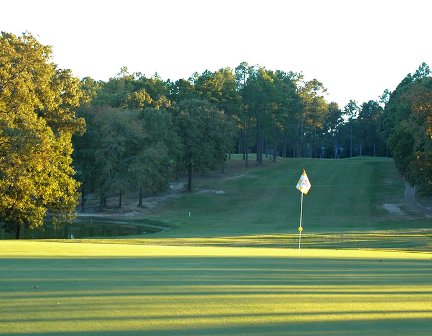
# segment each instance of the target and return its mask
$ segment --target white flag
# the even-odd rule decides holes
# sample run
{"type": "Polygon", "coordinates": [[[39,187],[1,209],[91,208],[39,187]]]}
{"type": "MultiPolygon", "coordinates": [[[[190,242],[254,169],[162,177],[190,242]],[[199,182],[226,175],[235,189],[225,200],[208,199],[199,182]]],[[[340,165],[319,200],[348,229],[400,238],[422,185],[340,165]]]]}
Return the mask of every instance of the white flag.
{"type": "Polygon", "coordinates": [[[311,188],[311,184],[308,178],[305,170],[303,170],[303,172],[296,186],[297,189],[304,194],[307,194],[310,188],[311,188]]]}

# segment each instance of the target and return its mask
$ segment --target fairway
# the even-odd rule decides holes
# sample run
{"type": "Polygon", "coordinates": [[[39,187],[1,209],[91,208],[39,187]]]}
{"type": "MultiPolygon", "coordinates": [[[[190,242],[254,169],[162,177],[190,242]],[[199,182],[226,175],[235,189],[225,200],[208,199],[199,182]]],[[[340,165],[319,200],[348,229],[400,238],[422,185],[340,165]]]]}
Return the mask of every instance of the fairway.
{"type": "MultiPolygon", "coordinates": [[[[235,172],[230,175],[229,162],[226,175],[222,176],[196,179],[194,191],[177,198],[171,198],[148,212],[145,217],[170,228],[151,235],[139,236],[139,243],[154,244],[172,245],[284,247],[296,248],[300,209],[300,194],[295,187],[303,168],[307,171],[312,187],[304,199],[302,246],[306,248],[365,249],[380,249],[418,251],[432,251],[432,233],[431,220],[409,208],[404,200],[404,182],[396,170],[393,161],[388,158],[376,158],[360,157],[340,160],[302,159],[280,159],[275,163],[268,161],[263,167],[235,172]]],[[[140,218],[131,221],[139,224],[140,218]]]]}
{"type": "Polygon", "coordinates": [[[190,335],[363,335],[367,334],[394,335],[429,335],[432,327],[432,279],[431,254],[421,253],[361,251],[308,250],[249,248],[200,247],[54,243],[50,242],[3,242],[1,246],[0,327],[3,335],[190,335]]]}
{"type": "Polygon", "coordinates": [[[295,234],[299,225],[300,203],[300,194],[295,187],[303,168],[307,171],[312,187],[309,193],[304,198],[304,209],[303,216],[304,234],[358,231],[368,232],[383,230],[404,229],[409,230],[425,228],[425,218],[411,211],[404,203],[404,182],[396,170],[392,160],[387,158],[358,158],[339,160],[301,159],[285,159],[279,158],[277,163],[267,162],[264,167],[246,170],[224,178],[197,179],[193,192],[178,198],[171,199],[152,210],[146,217],[166,224],[176,229],[163,231],[154,236],[159,238],[176,237],[198,238],[202,237],[241,236],[276,234],[295,234]],[[398,213],[387,211],[388,205],[400,210],[398,213]]]}

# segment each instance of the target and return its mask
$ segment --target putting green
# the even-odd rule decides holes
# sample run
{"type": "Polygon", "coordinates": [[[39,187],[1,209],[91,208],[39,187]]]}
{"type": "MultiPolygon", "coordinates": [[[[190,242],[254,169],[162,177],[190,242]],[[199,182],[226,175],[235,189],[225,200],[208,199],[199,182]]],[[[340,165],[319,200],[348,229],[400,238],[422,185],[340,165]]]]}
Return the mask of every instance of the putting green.
{"type": "Polygon", "coordinates": [[[402,334],[428,335],[432,329],[432,254],[384,251],[296,249],[141,245],[11,241],[5,241],[0,243],[0,329],[3,335],[209,335],[393,335],[402,334]]]}

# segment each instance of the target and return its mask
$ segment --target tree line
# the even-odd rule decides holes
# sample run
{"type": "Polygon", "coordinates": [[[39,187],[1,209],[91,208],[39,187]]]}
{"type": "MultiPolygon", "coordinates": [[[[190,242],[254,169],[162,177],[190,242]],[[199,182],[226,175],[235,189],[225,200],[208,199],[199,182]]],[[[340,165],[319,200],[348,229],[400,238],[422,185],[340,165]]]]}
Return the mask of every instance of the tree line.
{"type": "Polygon", "coordinates": [[[243,154],[245,168],[253,161],[259,166],[267,156],[275,161],[279,157],[344,158],[358,156],[392,156],[400,172],[423,192],[431,192],[432,86],[429,67],[423,63],[414,74],[408,74],[393,92],[386,90],[380,98],[359,104],[351,99],[343,108],[334,102],[326,102],[326,87],[318,79],[306,80],[302,73],[271,70],[259,65],[240,64],[234,69],[229,68],[192,74],[189,79],[163,80],[156,74],[149,78],[140,73],[129,73],[126,67],[107,81],[97,81],[89,77],[80,80],[72,76],[70,71],[59,69],[51,61],[51,48],[40,44],[29,32],[19,36],[2,32],[0,39],[0,191],[0,221],[16,228],[18,237],[20,225],[39,226],[48,220],[56,224],[71,219],[81,196],[81,205],[85,206],[86,193],[98,194],[101,208],[106,206],[107,196],[117,195],[120,207],[125,191],[136,191],[139,206],[144,196],[167,189],[170,181],[180,174],[188,176],[187,190],[192,191],[192,173],[212,169],[223,169],[230,152],[243,154]]]}

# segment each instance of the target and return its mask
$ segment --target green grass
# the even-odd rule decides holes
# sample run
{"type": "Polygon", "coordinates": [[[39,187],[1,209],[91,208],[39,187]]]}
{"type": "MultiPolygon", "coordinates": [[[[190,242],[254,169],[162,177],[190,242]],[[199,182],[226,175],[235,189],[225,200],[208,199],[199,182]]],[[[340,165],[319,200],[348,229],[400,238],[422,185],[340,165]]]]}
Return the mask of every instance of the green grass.
{"type": "Polygon", "coordinates": [[[144,219],[132,219],[127,222],[138,224],[151,221],[171,228],[156,234],[118,239],[61,240],[53,241],[0,241],[0,335],[72,335],[85,336],[120,335],[305,335],[429,335],[432,328],[432,252],[430,220],[412,212],[403,205],[403,184],[390,159],[364,159],[342,160],[286,160],[241,172],[241,177],[197,178],[195,192],[170,201],[156,208],[144,219]],[[304,231],[301,250],[296,249],[300,194],[294,187],[304,167],[307,171],[313,187],[304,200],[304,231]],[[387,213],[382,204],[396,204],[403,211],[402,215],[387,213]],[[224,191],[224,193],[202,192],[203,190],[224,191]]]}
{"type": "Polygon", "coordinates": [[[275,164],[267,161],[264,168],[254,168],[225,178],[201,179],[196,182],[194,192],[172,200],[156,208],[147,218],[169,225],[171,229],[153,235],[142,236],[147,240],[173,244],[224,245],[295,247],[300,211],[300,193],[294,188],[304,167],[312,184],[312,190],[304,198],[303,230],[304,248],[377,248],[419,250],[429,251],[432,247],[432,232],[430,222],[424,217],[413,212],[403,204],[404,184],[397,172],[391,159],[383,158],[355,158],[342,160],[296,159],[281,159],[275,164]],[[400,207],[403,215],[391,214],[384,208],[385,203],[400,207]],[[220,191],[203,193],[203,190],[220,191]],[[193,216],[188,217],[189,210],[193,216]]]}
{"type": "Polygon", "coordinates": [[[40,242],[8,242],[2,243],[0,290],[0,329],[3,335],[193,335],[386,335],[408,334],[427,335],[432,327],[432,279],[431,254],[422,253],[333,250],[304,250],[255,248],[168,246],[40,242]]]}
{"type": "MultiPolygon", "coordinates": [[[[156,211],[157,218],[177,226],[176,230],[164,232],[160,236],[208,236],[280,233],[297,232],[300,208],[300,193],[294,188],[303,168],[305,168],[313,186],[310,192],[304,199],[304,232],[366,231],[399,228],[407,218],[394,218],[383,208],[384,204],[402,203],[403,191],[404,186],[390,159],[378,159],[361,158],[342,160],[281,160],[275,164],[268,163],[269,168],[251,170],[239,178],[235,178],[201,182],[195,190],[208,189],[225,192],[220,194],[196,192],[181,198],[175,199],[156,211]],[[190,210],[193,217],[187,217],[190,210]]],[[[415,228],[424,226],[415,215],[404,209],[410,216],[407,228],[415,228]]]]}

